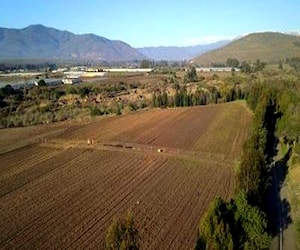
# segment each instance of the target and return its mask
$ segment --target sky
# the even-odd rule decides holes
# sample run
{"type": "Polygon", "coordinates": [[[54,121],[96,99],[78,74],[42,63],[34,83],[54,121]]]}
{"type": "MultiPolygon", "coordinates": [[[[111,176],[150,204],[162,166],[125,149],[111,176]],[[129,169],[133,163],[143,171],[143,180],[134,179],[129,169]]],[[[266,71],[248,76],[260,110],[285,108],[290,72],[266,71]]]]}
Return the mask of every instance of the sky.
{"type": "Polygon", "coordinates": [[[45,26],[68,31],[77,34],[93,33],[114,40],[122,40],[134,47],[157,46],[185,46],[209,43],[225,39],[232,39],[245,34],[261,31],[276,31],[283,32],[300,31],[300,0],[184,0],[86,0],[22,0],[18,1],[2,1],[0,11],[0,27],[9,28],[24,28],[33,24],[41,24],[45,26]]]}

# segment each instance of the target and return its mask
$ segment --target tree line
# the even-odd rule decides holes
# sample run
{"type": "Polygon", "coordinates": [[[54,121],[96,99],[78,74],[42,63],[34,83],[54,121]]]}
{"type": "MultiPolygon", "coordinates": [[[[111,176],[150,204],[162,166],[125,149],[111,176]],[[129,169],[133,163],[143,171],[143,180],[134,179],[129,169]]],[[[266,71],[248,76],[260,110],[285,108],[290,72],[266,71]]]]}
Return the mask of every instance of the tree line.
{"type": "Polygon", "coordinates": [[[236,173],[236,189],[234,198],[230,201],[226,202],[220,198],[216,198],[212,203],[200,221],[198,233],[197,249],[268,249],[271,238],[266,213],[266,204],[265,202],[270,182],[270,164],[274,153],[275,135],[279,137],[292,151],[295,159],[299,164],[300,160],[300,149],[299,144],[300,132],[300,103],[299,90],[297,84],[289,80],[273,84],[260,83],[256,83],[249,87],[245,92],[245,98],[249,106],[254,112],[253,124],[248,137],[244,144],[241,156],[236,173]]]}
{"type": "Polygon", "coordinates": [[[175,86],[175,95],[168,94],[166,90],[160,91],[162,90],[157,90],[153,92],[152,99],[152,106],[155,107],[165,108],[170,107],[183,107],[203,105],[211,104],[221,102],[228,102],[242,99],[244,98],[244,94],[239,84],[236,84],[232,86],[228,85],[224,85],[219,91],[216,87],[199,88],[193,93],[188,91],[185,86],[175,86]]]}
{"type": "Polygon", "coordinates": [[[246,95],[246,99],[249,105],[254,111],[254,117],[252,127],[249,135],[243,147],[241,158],[237,167],[236,178],[236,189],[234,198],[230,201],[226,202],[220,198],[216,199],[202,218],[199,225],[197,248],[200,249],[241,249],[267,249],[270,243],[271,237],[268,231],[268,224],[263,201],[266,197],[269,178],[269,168],[268,159],[272,154],[273,144],[273,136],[276,120],[276,91],[261,84],[255,84],[246,95]]]}

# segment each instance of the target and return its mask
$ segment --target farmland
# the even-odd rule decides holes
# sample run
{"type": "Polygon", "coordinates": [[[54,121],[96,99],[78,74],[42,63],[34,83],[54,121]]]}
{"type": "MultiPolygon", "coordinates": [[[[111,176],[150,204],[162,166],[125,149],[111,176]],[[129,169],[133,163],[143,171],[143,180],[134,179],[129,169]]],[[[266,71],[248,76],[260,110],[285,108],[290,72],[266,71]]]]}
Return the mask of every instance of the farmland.
{"type": "Polygon", "coordinates": [[[4,129],[0,131],[0,205],[0,249],[16,248],[29,249],[63,248],[100,249],[104,247],[105,232],[114,217],[122,217],[128,209],[132,210],[139,232],[141,249],[189,249],[195,245],[198,222],[211,200],[219,195],[227,201],[233,196],[234,182],[233,166],[239,155],[251,121],[252,116],[243,101],[189,108],[154,109],[136,112],[121,116],[101,117],[83,122],[72,121],[24,128],[4,129]]]}

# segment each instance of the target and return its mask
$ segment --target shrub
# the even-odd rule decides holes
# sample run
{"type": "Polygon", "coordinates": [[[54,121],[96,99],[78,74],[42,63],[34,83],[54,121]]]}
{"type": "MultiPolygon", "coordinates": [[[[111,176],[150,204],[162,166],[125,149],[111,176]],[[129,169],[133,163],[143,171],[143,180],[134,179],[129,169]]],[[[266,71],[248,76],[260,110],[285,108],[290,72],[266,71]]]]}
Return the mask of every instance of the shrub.
{"type": "Polygon", "coordinates": [[[115,219],[108,229],[106,236],[106,249],[110,250],[121,249],[127,249],[134,250],[139,249],[138,244],[138,232],[134,224],[133,216],[131,212],[128,212],[124,220],[117,220],[115,219]]]}
{"type": "Polygon", "coordinates": [[[198,239],[196,249],[267,249],[270,243],[271,238],[267,232],[267,222],[264,213],[260,211],[258,207],[252,206],[248,202],[246,196],[242,191],[236,195],[235,199],[227,203],[220,198],[216,198],[200,221],[198,235],[198,239]]]}
{"type": "Polygon", "coordinates": [[[105,111],[103,111],[99,108],[96,106],[92,107],[90,107],[90,114],[91,116],[95,116],[104,115],[105,113],[105,111]]]}

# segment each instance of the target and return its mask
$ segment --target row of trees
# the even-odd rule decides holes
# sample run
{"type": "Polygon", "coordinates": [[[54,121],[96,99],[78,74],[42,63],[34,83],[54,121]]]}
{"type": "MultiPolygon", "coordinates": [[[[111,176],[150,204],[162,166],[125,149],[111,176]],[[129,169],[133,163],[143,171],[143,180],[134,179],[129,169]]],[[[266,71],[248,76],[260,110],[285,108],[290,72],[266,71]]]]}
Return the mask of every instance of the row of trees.
{"type": "Polygon", "coordinates": [[[245,61],[243,62],[242,63],[240,69],[241,67],[241,72],[244,73],[248,74],[250,73],[254,73],[260,71],[262,71],[266,65],[266,63],[262,62],[258,59],[257,59],[255,63],[251,64],[251,63],[245,61]]]}
{"type": "Polygon", "coordinates": [[[194,93],[188,92],[186,88],[182,87],[176,90],[175,95],[168,95],[166,91],[154,91],[152,98],[152,107],[159,107],[163,108],[170,107],[181,107],[192,106],[205,105],[213,103],[224,102],[228,102],[236,100],[243,99],[244,95],[239,85],[234,85],[230,86],[225,84],[220,90],[214,87],[203,88],[197,89],[194,93]]]}
{"type": "Polygon", "coordinates": [[[278,91],[274,88],[268,87],[262,84],[256,83],[247,95],[247,100],[251,108],[255,111],[253,125],[249,136],[244,145],[239,168],[237,175],[237,185],[238,189],[244,191],[251,204],[262,207],[262,201],[266,193],[266,189],[269,175],[269,165],[274,152],[275,137],[274,137],[276,122],[279,114],[276,112],[277,104],[277,95],[278,91]]]}
{"type": "Polygon", "coordinates": [[[263,201],[266,195],[269,177],[268,160],[272,153],[273,145],[273,135],[275,127],[276,117],[275,106],[276,108],[276,93],[273,89],[267,88],[263,85],[258,84],[253,86],[247,94],[247,99],[249,102],[249,106],[255,110],[253,125],[249,136],[244,145],[241,158],[236,172],[237,181],[235,197],[230,202],[226,202],[219,198],[214,201],[210,208],[202,218],[199,227],[197,248],[200,249],[241,249],[267,249],[269,245],[271,238],[268,233],[267,228],[268,224],[263,209],[263,201]]]}
{"type": "Polygon", "coordinates": [[[258,59],[253,63],[245,61],[244,60],[241,64],[238,59],[234,58],[227,58],[226,63],[212,63],[212,66],[215,67],[223,67],[240,68],[242,73],[254,73],[263,70],[266,65],[266,63],[260,61],[260,59],[258,59]]]}
{"type": "Polygon", "coordinates": [[[0,71],[4,72],[13,71],[23,70],[36,71],[45,71],[45,69],[52,70],[57,69],[57,65],[54,63],[42,62],[32,63],[28,63],[27,61],[23,63],[17,63],[10,62],[4,63],[0,63],[0,71]]]}

